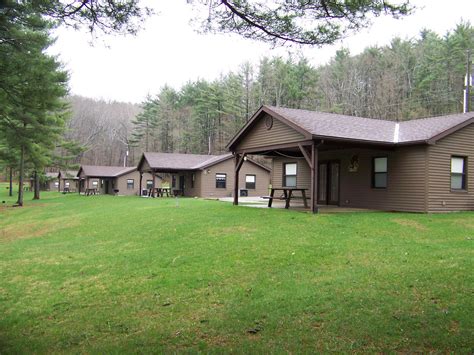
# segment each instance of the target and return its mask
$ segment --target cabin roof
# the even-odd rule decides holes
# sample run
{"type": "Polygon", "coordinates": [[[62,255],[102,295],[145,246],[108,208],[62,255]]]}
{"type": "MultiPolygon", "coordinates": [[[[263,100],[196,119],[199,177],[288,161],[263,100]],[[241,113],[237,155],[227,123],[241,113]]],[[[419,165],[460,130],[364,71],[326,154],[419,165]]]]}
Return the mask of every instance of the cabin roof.
{"type": "Polygon", "coordinates": [[[230,142],[227,147],[232,148],[245,134],[262,113],[268,114],[278,119],[302,133],[308,138],[328,138],[388,144],[400,144],[429,143],[435,141],[452,132],[474,122],[474,112],[456,114],[397,122],[379,119],[368,118],[313,111],[270,106],[262,106],[230,142]]]}
{"type": "Polygon", "coordinates": [[[56,175],[56,177],[64,179],[77,179],[78,170],[60,170],[59,173],[55,173],[56,175]]]}
{"type": "Polygon", "coordinates": [[[79,176],[82,170],[85,176],[96,177],[118,177],[125,174],[132,172],[137,169],[134,167],[110,166],[82,165],[78,171],[77,176],[79,176]]]}
{"type": "MultiPolygon", "coordinates": [[[[147,162],[151,169],[176,171],[181,170],[202,170],[234,157],[230,152],[222,155],[203,155],[193,154],[171,153],[144,152],[139,165],[140,166],[144,158],[147,162]]],[[[271,169],[261,164],[250,159],[247,159],[253,163],[268,171],[271,169]]]]}

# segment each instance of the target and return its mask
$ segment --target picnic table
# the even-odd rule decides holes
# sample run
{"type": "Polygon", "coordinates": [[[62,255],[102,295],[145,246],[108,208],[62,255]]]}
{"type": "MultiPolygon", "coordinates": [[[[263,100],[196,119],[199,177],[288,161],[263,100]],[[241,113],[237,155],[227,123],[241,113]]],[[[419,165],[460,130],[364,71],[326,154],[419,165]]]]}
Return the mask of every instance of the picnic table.
{"type": "Polygon", "coordinates": [[[148,192],[148,196],[150,197],[151,196],[164,197],[164,195],[165,193],[168,198],[170,195],[170,188],[166,187],[155,187],[153,192],[153,188],[150,188],[148,192]],[[153,193],[154,191],[154,195],[153,193]]]}
{"type": "Polygon", "coordinates": [[[271,190],[269,198],[268,196],[269,201],[268,203],[268,207],[271,208],[273,200],[274,199],[276,198],[281,200],[285,200],[285,209],[288,209],[290,206],[290,202],[292,198],[297,197],[293,195],[293,191],[297,191],[301,192],[301,196],[303,200],[304,206],[306,208],[308,208],[307,200],[306,195],[306,191],[309,189],[301,188],[280,187],[274,188],[272,186],[271,190]],[[282,191],[282,195],[278,197],[274,196],[276,191],[282,191]]]}
{"type": "Polygon", "coordinates": [[[92,195],[96,195],[98,193],[98,189],[96,188],[86,188],[85,191],[86,196],[92,195]]]}

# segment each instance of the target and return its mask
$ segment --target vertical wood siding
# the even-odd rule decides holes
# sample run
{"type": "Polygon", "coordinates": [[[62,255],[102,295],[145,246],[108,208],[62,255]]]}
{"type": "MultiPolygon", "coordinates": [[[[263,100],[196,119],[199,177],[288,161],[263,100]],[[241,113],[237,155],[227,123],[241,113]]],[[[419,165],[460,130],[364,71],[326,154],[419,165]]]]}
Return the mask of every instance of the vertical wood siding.
{"type": "Polygon", "coordinates": [[[470,210],[474,210],[474,123],[440,140],[434,145],[429,147],[429,186],[428,203],[429,211],[434,212],[470,210]],[[455,155],[467,157],[467,190],[462,192],[451,191],[451,156],[455,155]]]}
{"type": "MultiPolygon", "coordinates": [[[[425,185],[424,181],[426,153],[426,147],[422,146],[402,147],[396,150],[392,151],[361,149],[350,149],[325,152],[320,150],[319,161],[336,160],[340,161],[340,206],[354,207],[385,210],[410,211],[422,212],[426,210],[425,205],[425,185]],[[372,157],[388,156],[388,185],[386,189],[372,189],[372,157]],[[357,155],[359,159],[359,167],[357,172],[349,172],[350,159],[353,155],[357,155]]],[[[283,163],[298,162],[297,183],[298,188],[310,188],[310,170],[305,160],[301,159],[275,158],[273,165],[273,172],[272,176],[273,186],[282,187],[283,163]]]]}
{"type": "Polygon", "coordinates": [[[258,147],[266,145],[282,144],[300,141],[304,139],[303,135],[287,125],[275,118],[273,120],[273,126],[269,131],[265,125],[265,117],[269,115],[262,115],[255,124],[255,126],[242,138],[240,143],[236,148],[237,150],[242,149],[246,149],[258,147]]]}

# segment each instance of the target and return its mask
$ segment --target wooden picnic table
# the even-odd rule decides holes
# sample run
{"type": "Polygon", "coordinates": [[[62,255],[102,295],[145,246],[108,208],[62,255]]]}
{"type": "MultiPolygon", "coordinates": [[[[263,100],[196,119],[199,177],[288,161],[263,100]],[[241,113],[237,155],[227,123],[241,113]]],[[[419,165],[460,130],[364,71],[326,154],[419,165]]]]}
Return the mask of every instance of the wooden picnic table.
{"type": "Polygon", "coordinates": [[[96,195],[98,193],[98,189],[96,188],[86,188],[85,191],[86,196],[92,195],[96,195]]]}
{"type": "Polygon", "coordinates": [[[307,200],[306,195],[306,190],[308,189],[302,188],[297,188],[283,187],[273,188],[272,186],[269,198],[268,207],[271,208],[272,204],[274,198],[285,200],[285,209],[288,209],[290,207],[290,203],[291,199],[295,197],[293,194],[294,191],[298,191],[302,193],[301,194],[305,208],[308,208],[307,200]],[[279,197],[274,197],[275,191],[282,191],[283,195],[279,197]]]}
{"type": "Polygon", "coordinates": [[[170,188],[164,187],[155,187],[155,194],[153,194],[153,188],[150,188],[148,192],[148,197],[152,196],[154,197],[156,193],[157,198],[158,197],[164,197],[165,193],[168,198],[170,195],[170,188]]]}

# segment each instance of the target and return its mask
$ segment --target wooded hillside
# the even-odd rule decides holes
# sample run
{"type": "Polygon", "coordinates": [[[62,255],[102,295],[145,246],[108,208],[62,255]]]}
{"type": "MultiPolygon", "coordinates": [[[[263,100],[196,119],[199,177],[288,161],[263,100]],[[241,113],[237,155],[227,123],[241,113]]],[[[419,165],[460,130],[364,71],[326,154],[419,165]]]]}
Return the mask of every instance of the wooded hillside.
{"type": "Polygon", "coordinates": [[[73,117],[71,121],[68,136],[88,146],[79,163],[113,165],[122,164],[128,144],[130,148],[129,165],[136,163],[142,151],[201,153],[219,154],[225,151],[225,145],[255,111],[263,104],[282,106],[393,120],[401,120],[461,112],[466,68],[466,50],[474,48],[474,28],[468,23],[461,23],[452,31],[442,37],[428,30],[422,31],[417,39],[394,39],[389,46],[367,48],[363,53],[353,56],[345,49],[339,50],[334,58],[326,65],[315,68],[303,57],[283,57],[263,58],[256,67],[244,62],[237,71],[228,73],[213,81],[200,80],[188,83],[178,90],[167,86],[162,87],[155,95],[146,99],[141,109],[135,105],[119,103],[108,103],[72,96],[73,117]]]}

